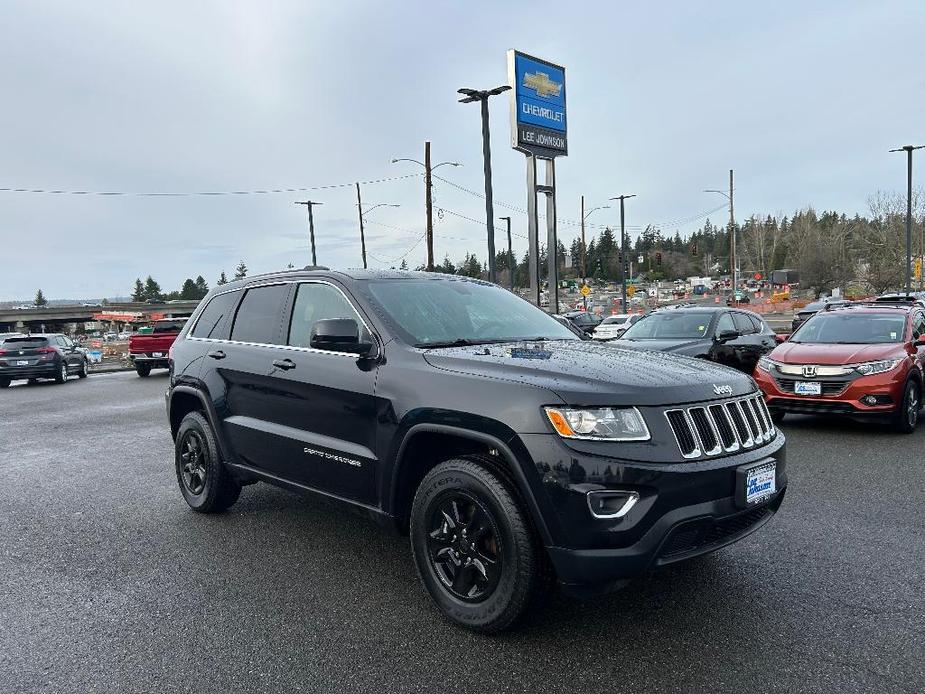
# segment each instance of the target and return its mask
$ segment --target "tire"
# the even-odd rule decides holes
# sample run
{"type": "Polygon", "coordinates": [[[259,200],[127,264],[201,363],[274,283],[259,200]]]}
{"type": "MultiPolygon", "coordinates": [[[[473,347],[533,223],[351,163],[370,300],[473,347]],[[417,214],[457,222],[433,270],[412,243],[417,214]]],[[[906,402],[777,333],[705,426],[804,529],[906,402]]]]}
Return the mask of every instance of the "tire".
{"type": "Polygon", "coordinates": [[[149,376],[151,371],[151,367],[146,364],[135,364],[135,370],[139,377],[145,378],[149,376]]]}
{"type": "Polygon", "coordinates": [[[513,488],[476,457],[453,459],[440,463],[425,476],[416,491],[412,506],[410,529],[411,548],[418,574],[433,600],[444,616],[457,625],[483,633],[497,633],[509,627],[546,589],[551,572],[547,570],[548,559],[513,488]]]}
{"type": "Polygon", "coordinates": [[[778,424],[782,422],[786,416],[786,412],[769,408],[769,412],[773,423],[778,424]]]}
{"type": "Polygon", "coordinates": [[[178,429],[175,444],[175,471],[182,495],[190,507],[195,511],[202,513],[217,513],[225,510],[234,504],[238,499],[241,489],[222,462],[214,433],[207,419],[199,412],[191,412],[185,416],[178,429]]]}
{"type": "Polygon", "coordinates": [[[83,359],[81,363],[81,368],[77,375],[81,379],[87,378],[89,371],[89,364],[87,360],[83,359]]]}
{"type": "Polygon", "coordinates": [[[895,429],[900,433],[909,434],[915,431],[918,422],[919,412],[921,405],[921,389],[917,381],[913,380],[909,380],[906,384],[900,407],[896,412],[895,429]]]}
{"type": "Polygon", "coordinates": [[[7,388],[9,387],[11,383],[11,379],[7,378],[0,378],[0,388],[7,388]]]}
{"type": "Polygon", "coordinates": [[[56,383],[61,384],[65,383],[67,379],[67,366],[66,362],[62,360],[58,373],[57,372],[54,378],[56,383]]]}

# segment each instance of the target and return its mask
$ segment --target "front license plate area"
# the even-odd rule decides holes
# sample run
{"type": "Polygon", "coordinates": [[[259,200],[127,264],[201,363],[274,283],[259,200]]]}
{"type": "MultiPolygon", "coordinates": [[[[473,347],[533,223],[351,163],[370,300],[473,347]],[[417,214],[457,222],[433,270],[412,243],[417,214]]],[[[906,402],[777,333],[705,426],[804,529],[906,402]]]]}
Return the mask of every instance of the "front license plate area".
{"type": "Polygon", "coordinates": [[[736,473],[736,503],[741,508],[749,507],[765,502],[776,493],[776,462],[772,460],[766,460],[737,468],[736,473]]]}
{"type": "Polygon", "coordinates": [[[816,396],[821,395],[822,390],[820,382],[805,382],[797,381],[794,385],[794,393],[798,395],[816,396]]]}

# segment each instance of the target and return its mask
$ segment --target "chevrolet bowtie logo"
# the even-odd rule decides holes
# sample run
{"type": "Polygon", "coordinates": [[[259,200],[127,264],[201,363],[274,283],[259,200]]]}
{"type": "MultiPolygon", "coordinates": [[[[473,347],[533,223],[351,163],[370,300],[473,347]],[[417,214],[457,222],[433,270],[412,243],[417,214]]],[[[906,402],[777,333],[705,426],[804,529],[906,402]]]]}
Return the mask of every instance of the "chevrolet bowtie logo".
{"type": "Polygon", "coordinates": [[[525,73],[522,86],[535,90],[539,97],[559,96],[562,88],[562,83],[551,80],[547,74],[539,71],[533,74],[525,73]]]}

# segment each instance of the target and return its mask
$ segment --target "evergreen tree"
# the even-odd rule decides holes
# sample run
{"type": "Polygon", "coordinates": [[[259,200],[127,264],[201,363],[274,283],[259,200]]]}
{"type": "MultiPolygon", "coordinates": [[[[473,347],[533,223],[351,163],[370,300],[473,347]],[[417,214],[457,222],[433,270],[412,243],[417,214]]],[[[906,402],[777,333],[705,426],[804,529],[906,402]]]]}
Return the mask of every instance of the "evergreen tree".
{"type": "Polygon", "coordinates": [[[239,280],[245,278],[247,275],[248,268],[247,267],[243,260],[242,260],[235,269],[234,280],[239,280]]]}
{"type": "Polygon", "coordinates": [[[38,289],[37,293],[36,293],[34,301],[34,305],[38,307],[43,307],[47,305],[47,301],[41,289],[38,289]]]}
{"type": "Polygon", "coordinates": [[[223,269],[219,278],[216,283],[219,287],[228,283],[228,278],[227,280],[226,274],[223,269]]]}
{"type": "Polygon", "coordinates": [[[149,275],[146,279],[144,287],[144,300],[162,300],[162,295],[161,288],[158,282],[149,275]]]}
{"type": "Polygon", "coordinates": [[[186,300],[192,300],[196,299],[198,294],[196,285],[193,279],[187,278],[184,282],[179,293],[179,299],[186,300]]]}
{"type": "Polygon", "coordinates": [[[195,298],[200,299],[204,298],[207,293],[208,293],[209,289],[208,285],[204,279],[200,274],[195,280],[196,294],[195,298]]]}
{"type": "Polygon", "coordinates": [[[132,301],[137,302],[143,302],[145,299],[145,287],[140,278],[136,278],[132,295],[132,301]]]}

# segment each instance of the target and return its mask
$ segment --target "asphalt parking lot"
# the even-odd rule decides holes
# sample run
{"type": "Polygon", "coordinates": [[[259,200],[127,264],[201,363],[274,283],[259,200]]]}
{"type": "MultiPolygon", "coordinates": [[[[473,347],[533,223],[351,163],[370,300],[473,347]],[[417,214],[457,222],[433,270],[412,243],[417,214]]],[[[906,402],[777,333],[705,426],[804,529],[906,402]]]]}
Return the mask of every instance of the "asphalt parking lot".
{"type": "Polygon", "coordinates": [[[163,404],[166,375],[160,372],[145,380],[132,373],[100,374],[61,385],[18,385],[0,392],[0,530],[0,692],[430,692],[923,692],[925,685],[925,424],[912,436],[895,435],[871,426],[793,417],[782,426],[789,440],[790,489],[781,512],[763,531],[714,554],[646,577],[620,592],[588,603],[556,598],[547,609],[533,613],[513,632],[489,638],[459,630],[442,621],[417,581],[406,541],[326,504],[263,485],[248,487],[230,513],[209,517],[190,512],[178,492],[163,404]]]}

